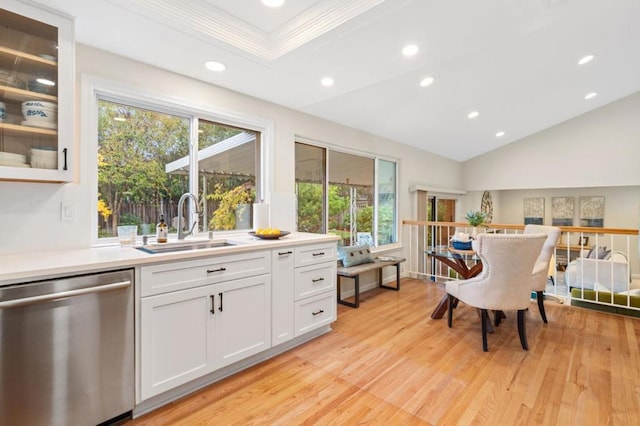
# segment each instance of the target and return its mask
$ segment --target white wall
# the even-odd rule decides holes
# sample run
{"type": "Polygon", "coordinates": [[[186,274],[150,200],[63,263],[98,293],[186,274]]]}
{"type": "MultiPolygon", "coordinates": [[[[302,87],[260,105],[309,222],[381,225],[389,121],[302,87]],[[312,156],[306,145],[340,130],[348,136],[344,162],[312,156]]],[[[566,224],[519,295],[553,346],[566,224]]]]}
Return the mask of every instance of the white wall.
{"type": "Polygon", "coordinates": [[[637,163],[640,158],[640,92],[628,97],[540,132],[536,134],[465,162],[463,166],[463,184],[466,189],[478,191],[500,189],[614,187],[640,184],[640,168],[637,163]]]}
{"type": "MultiPolygon", "coordinates": [[[[230,111],[273,121],[275,129],[273,176],[271,191],[281,194],[294,194],[294,144],[296,136],[370,152],[399,159],[400,164],[399,185],[399,219],[411,218],[410,200],[408,186],[413,183],[426,183],[443,188],[461,188],[460,164],[417,149],[267,102],[200,81],[185,77],[83,45],[76,45],[76,134],[73,153],[75,183],[64,185],[0,182],[0,253],[11,253],[91,246],[91,216],[94,212],[96,202],[90,195],[91,188],[81,176],[96,165],[89,158],[86,165],[81,163],[82,151],[88,142],[80,139],[80,111],[87,106],[80,103],[80,76],[86,74],[128,85],[147,92],[151,91],[163,97],[169,97],[216,110],[230,111]],[[73,222],[61,222],[60,217],[60,205],[63,201],[72,203],[77,211],[73,222]]],[[[275,205],[272,209],[293,208],[275,205]]],[[[289,223],[285,229],[293,229],[293,223],[289,223]]]]}

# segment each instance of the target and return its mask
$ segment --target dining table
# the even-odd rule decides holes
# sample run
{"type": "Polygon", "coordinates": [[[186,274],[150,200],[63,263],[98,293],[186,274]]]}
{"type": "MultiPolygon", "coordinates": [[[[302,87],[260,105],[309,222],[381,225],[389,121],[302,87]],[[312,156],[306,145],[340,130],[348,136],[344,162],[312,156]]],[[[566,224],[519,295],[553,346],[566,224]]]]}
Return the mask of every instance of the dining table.
{"type": "MultiPolygon", "coordinates": [[[[426,250],[426,254],[430,257],[435,259],[447,266],[456,272],[461,279],[468,279],[477,276],[482,270],[482,262],[474,250],[464,250],[456,249],[450,246],[436,247],[426,250]]],[[[442,319],[448,308],[448,294],[446,293],[431,314],[431,319],[442,319]]]]}

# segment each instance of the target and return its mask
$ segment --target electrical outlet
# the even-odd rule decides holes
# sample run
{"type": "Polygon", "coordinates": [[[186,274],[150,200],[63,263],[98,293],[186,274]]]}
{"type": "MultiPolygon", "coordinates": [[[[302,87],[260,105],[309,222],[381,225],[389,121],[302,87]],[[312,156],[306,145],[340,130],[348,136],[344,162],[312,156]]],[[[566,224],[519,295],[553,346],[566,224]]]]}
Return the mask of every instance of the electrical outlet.
{"type": "Polygon", "coordinates": [[[68,201],[63,201],[62,203],[61,201],[60,213],[60,217],[61,221],[65,221],[70,222],[74,221],[75,217],[75,208],[73,203],[68,201]]]}

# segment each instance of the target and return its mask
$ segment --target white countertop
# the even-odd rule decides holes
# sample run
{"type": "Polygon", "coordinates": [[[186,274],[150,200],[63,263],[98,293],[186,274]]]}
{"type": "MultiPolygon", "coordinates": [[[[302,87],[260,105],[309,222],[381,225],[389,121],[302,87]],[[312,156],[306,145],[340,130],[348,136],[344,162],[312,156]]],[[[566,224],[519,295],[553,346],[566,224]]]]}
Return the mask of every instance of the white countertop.
{"type": "Polygon", "coordinates": [[[282,246],[294,246],[307,244],[338,241],[339,237],[331,235],[300,233],[295,232],[276,240],[263,240],[246,234],[228,235],[221,238],[237,245],[185,251],[153,254],[146,253],[131,247],[110,246],[80,249],[0,255],[0,285],[5,285],[51,278],[63,275],[73,275],[98,271],[138,266],[148,264],[197,258],[215,255],[238,253],[260,249],[270,249],[282,246]]]}

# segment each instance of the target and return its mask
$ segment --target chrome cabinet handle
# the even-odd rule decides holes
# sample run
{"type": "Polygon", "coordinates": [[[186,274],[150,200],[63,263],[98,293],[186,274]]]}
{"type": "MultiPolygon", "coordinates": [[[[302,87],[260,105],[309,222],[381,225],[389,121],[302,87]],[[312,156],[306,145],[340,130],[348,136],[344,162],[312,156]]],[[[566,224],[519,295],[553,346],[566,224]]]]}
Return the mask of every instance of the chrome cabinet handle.
{"type": "Polygon", "coordinates": [[[324,312],[321,308],[320,310],[316,312],[312,312],[313,317],[314,316],[318,315],[322,313],[324,313],[324,312]]]}
{"type": "Polygon", "coordinates": [[[222,267],[221,268],[215,269],[207,269],[206,273],[212,273],[226,271],[226,268],[222,267]]]}

